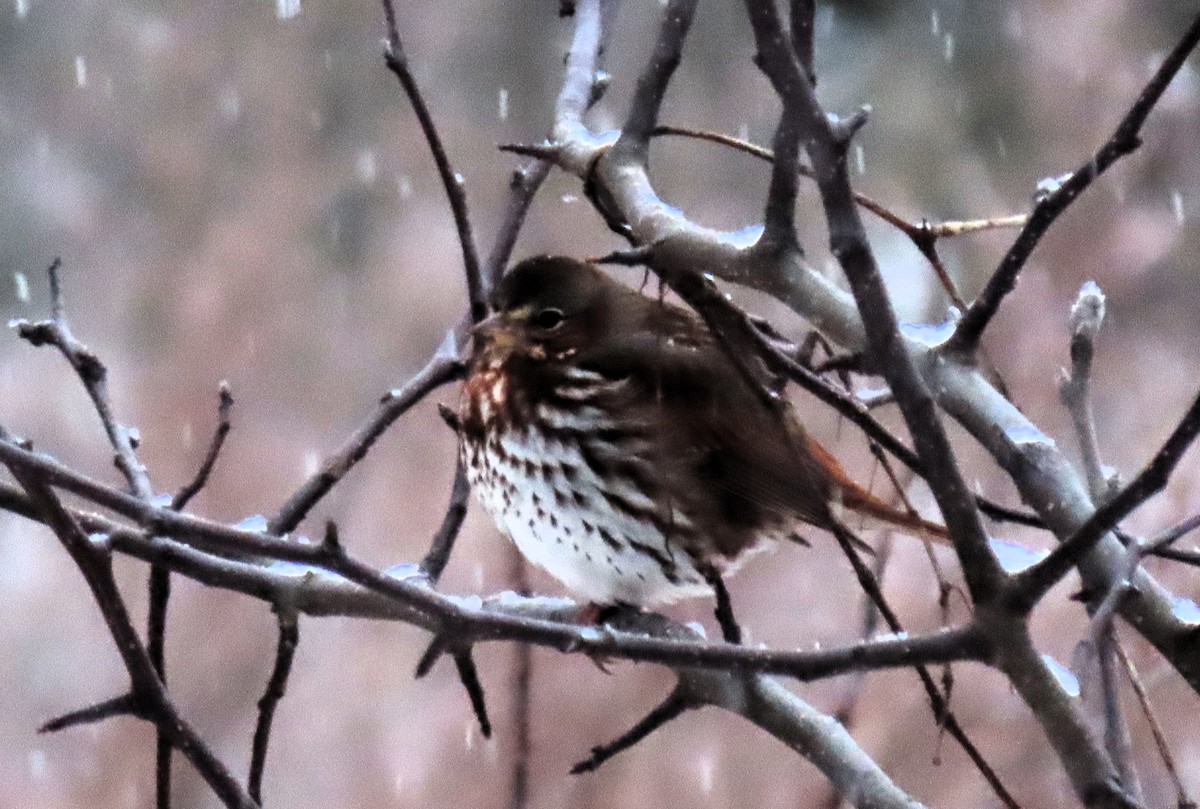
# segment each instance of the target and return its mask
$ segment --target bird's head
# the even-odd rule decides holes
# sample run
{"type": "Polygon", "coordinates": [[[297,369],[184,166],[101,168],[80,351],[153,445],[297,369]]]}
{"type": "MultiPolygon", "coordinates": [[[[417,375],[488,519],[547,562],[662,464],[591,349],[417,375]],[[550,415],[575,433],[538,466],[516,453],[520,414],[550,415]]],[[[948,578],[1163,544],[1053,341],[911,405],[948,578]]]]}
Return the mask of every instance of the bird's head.
{"type": "Polygon", "coordinates": [[[526,354],[535,359],[565,359],[590,343],[602,338],[613,328],[620,309],[618,304],[629,295],[640,296],[617,283],[593,265],[572,258],[559,256],[539,256],[521,261],[503,277],[492,296],[494,313],[476,326],[472,333],[486,344],[502,351],[526,354]]]}

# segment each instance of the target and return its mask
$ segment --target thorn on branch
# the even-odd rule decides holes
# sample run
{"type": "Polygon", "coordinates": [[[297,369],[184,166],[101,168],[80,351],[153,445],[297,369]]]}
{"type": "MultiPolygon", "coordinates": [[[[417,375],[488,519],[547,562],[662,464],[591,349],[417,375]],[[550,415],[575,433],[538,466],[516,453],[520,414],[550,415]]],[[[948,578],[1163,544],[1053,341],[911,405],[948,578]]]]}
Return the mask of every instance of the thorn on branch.
{"type": "Polygon", "coordinates": [[[492,728],[486,706],[485,694],[475,665],[470,646],[453,654],[454,660],[459,678],[467,693],[474,713],[479,724],[481,734],[486,738],[491,738],[492,728]]]}
{"type": "Polygon", "coordinates": [[[442,523],[432,541],[430,549],[419,565],[420,570],[431,585],[436,585],[449,560],[456,539],[467,511],[470,492],[470,485],[462,458],[457,459],[450,500],[442,523]]]}
{"type": "Polygon", "coordinates": [[[461,433],[461,423],[457,411],[444,403],[440,402],[437,405],[439,415],[447,426],[456,434],[461,433]]]}
{"type": "Polygon", "coordinates": [[[873,109],[871,105],[865,104],[850,116],[846,118],[840,118],[831,114],[830,119],[831,129],[836,140],[843,149],[847,147],[855,135],[868,121],[873,109]]]}
{"type": "Polygon", "coordinates": [[[614,251],[601,256],[586,259],[589,263],[600,264],[608,264],[624,266],[637,266],[647,264],[651,261],[655,245],[646,245],[625,250],[614,251]]]}
{"type": "Polygon", "coordinates": [[[418,662],[414,672],[414,679],[424,679],[441,658],[447,650],[447,642],[444,634],[437,634],[431,640],[418,662]]]}
{"type": "Polygon", "coordinates": [[[501,144],[497,146],[499,151],[524,156],[531,157],[550,162],[556,162],[564,149],[561,145],[550,143],[542,144],[501,144]]]}
{"type": "Polygon", "coordinates": [[[336,522],[329,520],[326,524],[326,528],[322,543],[322,551],[330,558],[334,560],[344,560],[346,557],[345,551],[340,541],[339,534],[339,530],[336,522]]]}
{"type": "Polygon", "coordinates": [[[48,721],[37,730],[39,734],[55,733],[73,727],[96,723],[118,716],[135,716],[153,721],[146,711],[142,701],[129,692],[62,715],[48,721]]]}

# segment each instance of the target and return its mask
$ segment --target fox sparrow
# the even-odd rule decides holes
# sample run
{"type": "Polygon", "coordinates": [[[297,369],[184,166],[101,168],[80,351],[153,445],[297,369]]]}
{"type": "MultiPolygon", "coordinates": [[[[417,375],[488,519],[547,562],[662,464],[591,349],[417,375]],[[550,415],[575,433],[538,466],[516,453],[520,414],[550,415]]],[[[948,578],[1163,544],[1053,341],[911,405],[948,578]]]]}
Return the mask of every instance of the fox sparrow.
{"type": "Polygon", "coordinates": [[[462,454],[475,494],[525,556],[591,603],[651,606],[711,592],[712,575],[731,570],[745,553],[771,537],[786,537],[800,522],[834,529],[835,503],[907,527],[938,534],[945,530],[890,507],[850,480],[830,454],[807,435],[790,409],[781,413],[764,402],[701,321],[688,310],[643,295],[609,278],[595,266],[566,257],[535,257],[518,264],[500,281],[493,300],[495,313],[476,327],[477,350],[463,389],[458,416],[462,454]]]}

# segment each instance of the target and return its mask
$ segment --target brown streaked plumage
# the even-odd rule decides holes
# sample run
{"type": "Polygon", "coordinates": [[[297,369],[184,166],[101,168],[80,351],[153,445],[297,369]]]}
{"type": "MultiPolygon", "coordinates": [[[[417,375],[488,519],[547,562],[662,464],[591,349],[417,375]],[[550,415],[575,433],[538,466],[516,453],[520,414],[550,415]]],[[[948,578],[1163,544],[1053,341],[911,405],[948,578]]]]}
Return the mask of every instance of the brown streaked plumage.
{"type": "Polygon", "coordinates": [[[794,413],[770,407],[750,385],[699,319],[685,309],[647,297],[614,281],[593,265],[563,257],[535,257],[518,264],[501,281],[494,297],[495,314],[475,329],[480,345],[463,388],[459,412],[461,448],[472,486],[503,532],[513,539],[527,558],[561,580],[573,593],[595,603],[651,606],[711,592],[704,576],[705,567],[725,571],[768,538],[788,536],[799,523],[832,528],[835,503],[883,520],[943,537],[944,529],[895,510],[854,483],[825,449],[808,437],[794,413]]]}

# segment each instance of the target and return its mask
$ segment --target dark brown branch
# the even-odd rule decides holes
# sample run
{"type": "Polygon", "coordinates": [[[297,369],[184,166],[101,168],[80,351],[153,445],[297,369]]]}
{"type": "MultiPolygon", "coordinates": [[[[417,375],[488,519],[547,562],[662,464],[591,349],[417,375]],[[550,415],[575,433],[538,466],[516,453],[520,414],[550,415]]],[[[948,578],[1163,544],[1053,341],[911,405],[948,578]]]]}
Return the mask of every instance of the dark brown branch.
{"type": "Polygon", "coordinates": [[[1014,289],[1020,273],[1041,238],[1062,212],[1113,163],[1137,149],[1141,145],[1140,131],[1146,119],[1170,83],[1200,39],[1200,16],[1197,16],[1179,42],[1163,62],[1109,139],[1091,159],[1065,178],[1054,181],[1050,190],[1038,199],[1027,223],[976,300],[966,312],[948,346],[947,350],[968,353],[973,351],[987,326],[1008,294],[1014,289]]]}
{"type": "Polygon", "coordinates": [[[435,163],[452,211],[462,251],[467,284],[471,318],[474,323],[486,317],[487,305],[484,282],[474,241],[462,175],[456,172],[451,164],[418,84],[410,69],[400,36],[392,0],[382,0],[386,23],[387,35],[384,54],[386,66],[398,79],[417,117],[435,163]]]}
{"type": "Polygon", "coordinates": [[[1069,538],[1053,549],[1047,557],[1018,574],[1009,588],[1007,601],[1010,608],[1020,612],[1029,610],[1060,580],[1073,569],[1077,562],[1119,522],[1149,498],[1164,488],[1177,464],[1200,432],[1200,396],[1196,397],[1183,418],[1154,457],[1133,481],[1100,508],[1069,538]]]}
{"type": "Polygon", "coordinates": [[[234,403],[227,381],[223,381],[218,385],[218,423],[205,457],[194,478],[178,492],[172,500],[171,507],[176,510],[183,510],[190,501],[207,483],[231,427],[230,412],[234,403]]]}
{"type": "Polygon", "coordinates": [[[272,724],[277,705],[284,696],[299,638],[298,616],[290,610],[278,609],[278,638],[274,666],[266,688],[258,703],[258,717],[253,738],[248,790],[254,801],[259,804],[263,803],[261,789],[272,724]]]}
{"type": "Polygon", "coordinates": [[[682,686],[679,686],[661,703],[653,709],[626,732],[611,742],[593,747],[589,757],[577,763],[569,770],[573,774],[580,774],[597,770],[601,765],[621,752],[629,749],[644,739],[656,730],[689,710],[699,707],[682,686]]]}
{"type": "Polygon", "coordinates": [[[465,342],[465,329],[448,332],[447,338],[424,367],[402,387],[391,391],[383,397],[372,416],[346,440],[341,449],[324,461],[318,472],[309,478],[269,522],[268,533],[280,535],[293,531],[310,511],[367,453],[382,433],[397,419],[432,390],[459,377],[463,371],[458,347],[465,342]]]}
{"type": "MultiPolygon", "coordinates": [[[[162,683],[166,686],[165,651],[165,638],[168,608],[171,591],[170,573],[168,569],[155,565],[151,567],[148,579],[147,654],[154,669],[162,683]]],[[[172,744],[166,733],[160,729],[156,734],[155,757],[156,787],[156,809],[169,809],[171,801],[172,744]]]]}
{"type": "MultiPolygon", "coordinates": [[[[576,31],[568,54],[564,79],[555,108],[555,120],[577,124],[588,109],[600,100],[607,85],[602,79],[603,44],[608,33],[606,22],[615,12],[616,0],[583,0],[573,12],[576,19],[576,31]]],[[[503,221],[484,265],[484,277],[487,292],[491,290],[499,279],[515,245],[518,234],[534,196],[549,173],[553,160],[540,157],[516,169],[512,175],[509,198],[503,221]]]]}
{"type": "Polygon", "coordinates": [[[549,174],[552,164],[547,160],[535,159],[513,170],[509,186],[509,197],[503,220],[494,240],[492,248],[484,262],[483,276],[485,284],[485,295],[489,294],[500,278],[516,244],[517,239],[535,195],[549,174]]]}
{"type": "MultiPolygon", "coordinates": [[[[510,721],[513,737],[513,758],[508,807],[512,809],[524,809],[528,802],[529,792],[528,786],[532,753],[533,679],[533,649],[530,645],[519,644],[513,649],[514,667],[511,690],[512,696],[510,721]]],[[[529,592],[528,567],[523,555],[513,543],[507,549],[509,582],[516,593],[527,596],[529,592]]]]}
{"type": "Polygon", "coordinates": [[[712,588],[715,596],[716,605],[714,613],[722,633],[723,640],[727,643],[737,645],[742,643],[742,631],[735,617],[730,596],[719,571],[713,565],[703,565],[701,572],[705,579],[712,588]]]}

